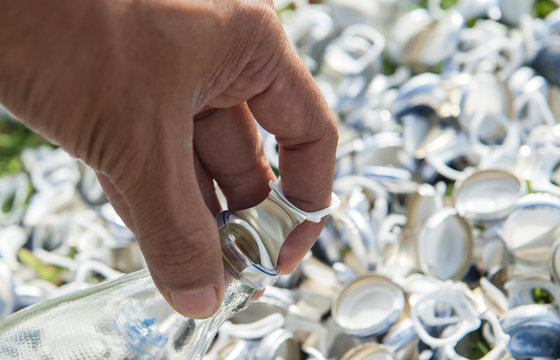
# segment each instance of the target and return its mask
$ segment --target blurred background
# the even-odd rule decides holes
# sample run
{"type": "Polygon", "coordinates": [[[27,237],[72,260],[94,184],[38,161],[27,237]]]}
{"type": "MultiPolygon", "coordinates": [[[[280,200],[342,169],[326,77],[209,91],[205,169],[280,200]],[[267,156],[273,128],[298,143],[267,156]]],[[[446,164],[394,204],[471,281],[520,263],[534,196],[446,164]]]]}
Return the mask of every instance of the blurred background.
{"type": "MultiPolygon", "coordinates": [[[[338,119],[340,138],[334,189],[343,201],[340,210],[333,215],[302,269],[280,280],[278,288],[294,290],[282,312],[289,320],[311,314],[305,324],[322,339],[316,349],[299,344],[296,353],[311,359],[314,349],[336,359],[359,342],[350,330],[323,325],[332,314],[330,305],[341,289],[360,275],[376,273],[406,288],[404,277],[414,273],[466,284],[474,289],[486,280],[498,289],[490,295],[502,302],[491,309],[500,316],[522,303],[560,304],[560,285],[560,242],[553,235],[535,244],[512,241],[512,234],[522,234],[529,240],[535,230],[555,235],[560,221],[560,129],[556,123],[560,113],[560,0],[275,0],[275,5],[288,35],[338,119]],[[521,196],[538,193],[547,195],[541,218],[505,218],[516,211],[521,196]],[[522,273],[532,275],[541,285],[530,285],[531,298],[519,300],[505,290],[504,283],[522,273]],[[442,209],[452,222],[446,229],[430,228],[429,218],[442,219],[442,209]],[[464,178],[473,172],[500,168],[466,183],[464,178]],[[402,253],[406,239],[417,245],[416,254],[402,253]],[[340,340],[341,348],[329,347],[344,330],[353,336],[340,340]],[[551,249],[559,256],[550,261],[551,249]]],[[[0,320],[20,308],[142,268],[144,263],[134,238],[108,203],[92,171],[21,124],[0,106],[0,320]]],[[[262,130],[266,155],[274,169],[278,163],[275,138],[262,130]]],[[[486,339],[472,339],[468,358],[478,359],[492,348],[486,339]]],[[[257,321],[264,313],[244,315],[257,321]]],[[[560,340],[560,319],[554,326],[560,340]]],[[[406,289],[407,295],[419,289],[406,289]]]]}

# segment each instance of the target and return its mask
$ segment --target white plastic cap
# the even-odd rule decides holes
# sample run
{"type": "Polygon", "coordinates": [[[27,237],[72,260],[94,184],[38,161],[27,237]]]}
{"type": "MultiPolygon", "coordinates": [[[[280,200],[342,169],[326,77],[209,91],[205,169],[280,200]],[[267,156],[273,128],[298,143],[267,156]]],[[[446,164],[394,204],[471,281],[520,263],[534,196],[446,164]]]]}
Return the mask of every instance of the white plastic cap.
{"type": "Polygon", "coordinates": [[[276,191],[281,198],[290,206],[296,209],[306,217],[306,220],[316,223],[319,223],[323,217],[327,216],[334,212],[340,205],[340,200],[336,194],[332,192],[331,199],[331,205],[324,209],[317,211],[311,212],[307,212],[300,209],[289,201],[284,194],[280,176],[277,181],[269,181],[269,186],[272,190],[276,191]]]}

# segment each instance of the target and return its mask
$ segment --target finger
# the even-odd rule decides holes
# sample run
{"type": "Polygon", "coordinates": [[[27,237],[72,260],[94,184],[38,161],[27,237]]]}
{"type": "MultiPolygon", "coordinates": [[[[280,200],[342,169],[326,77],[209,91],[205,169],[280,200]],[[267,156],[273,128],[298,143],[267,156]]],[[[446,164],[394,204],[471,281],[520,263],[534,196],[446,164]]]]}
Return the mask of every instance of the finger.
{"type": "Polygon", "coordinates": [[[338,138],[334,117],[323,98],[312,77],[296,55],[289,51],[287,56],[280,59],[278,74],[266,90],[249,101],[251,111],[266,130],[275,135],[279,146],[279,168],[286,196],[305,211],[313,211],[330,206],[330,198],[337,142],[338,138]]]}
{"type": "Polygon", "coordinates": [[[107,176],[99,172],[96,172],[97,177],[100,184],[108,199],[112,206],[128,228],[135,234],[136,230],[132,218],[130,214],[130,210],[122,195],[118,191],[107,176]]]}
{"type": "Polygon", "coordinates": [[[204,167],[220,186],[228,202],[228,208],[233,211],[250,207],[256,205],[266,198],[269,191],[268,181],[276,178],[264,154],[262,143],[262,138],[258,132],[256,123],[246,103],[237,106],[232,108],[214,110],[196,118],[194,125],[195,138],[194,143],[197,154],[204,167]]]}
{"type": "MultiPolygon", "coordinates": [[[[262,92],[249,101],[249,106],[253,114],[265,129],[275,135],[279,146],[279,169],[285,193],[289,200],[305,211],[316,211],[330,205],[338,136],[334,117],[327,105],[308,70],[285,40],[285,54],[280,58],[269,86],[262,92]]],[[[280,270],[284,272],[289,271],[300,261],[319,235],[322,225],[307,222],[295,230],[286,241],[282,249],[279,262],[280,270]]]]}
{"type": "Polygon", "coordinates": [[[220,305],[223,292],[224,281],[220,242],[213,214],[207,208],[195,174],[195,158],[188,134],[192,134],[192,122],[181,121],[176,123],[170,122],[159,128],[139,155],[142,160],[133,165],[127,163],[127,169],[115,184],[115,188],[121,193],[130,210],[130,214],[135,228],[137,239],[155,284],[166,299],[176,310],[186,316],[194,318],[204,318],[214,313],[220,305]]]}
{"type": "Polygon", "coordinates": [[[198,182],[200,191],[203,197],[205,204],[212,214],[217,214],[221,210],[221,206],[217,196],[212,176],[210,174],[205,168],[197,154],[196,153],[194,157],[195,171],[196,177],[198,182]]]}
{"type": "Polygon", "coordinates": [[[281,249],[278,259],[278,263],[279,269],[282,274],[287,274],[293,272],[303,258],[313,245],[326,221],[325,219],[319,224],[311,223],[307,222],[295,228],[284,243],[281,249]]]}

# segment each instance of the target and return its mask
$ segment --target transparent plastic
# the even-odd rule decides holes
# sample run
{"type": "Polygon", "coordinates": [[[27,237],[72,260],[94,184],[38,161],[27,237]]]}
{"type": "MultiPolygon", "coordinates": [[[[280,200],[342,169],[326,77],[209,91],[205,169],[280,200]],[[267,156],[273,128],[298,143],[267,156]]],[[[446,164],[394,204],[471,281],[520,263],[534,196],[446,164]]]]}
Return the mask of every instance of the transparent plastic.
{"type": "Polygon", "coordinates": [[[258,271],[258,251],[253,251],[255,240],[250,229],[238,223],[229,223],[225,214],[220,228],[226,283],[226,288],[222,306],[213,317],[202,320],[185,318],[174,311],[159,293],[146,269],[91,288],[29,307],[13,315],[0,324],[0,359],[40,359],[58,360],[119,359],[137,360],[144,359],[201,359],[208,349],[221,324],[233,313],[244,308],[260,288],[275,281],[277,274],[258,271]]]}

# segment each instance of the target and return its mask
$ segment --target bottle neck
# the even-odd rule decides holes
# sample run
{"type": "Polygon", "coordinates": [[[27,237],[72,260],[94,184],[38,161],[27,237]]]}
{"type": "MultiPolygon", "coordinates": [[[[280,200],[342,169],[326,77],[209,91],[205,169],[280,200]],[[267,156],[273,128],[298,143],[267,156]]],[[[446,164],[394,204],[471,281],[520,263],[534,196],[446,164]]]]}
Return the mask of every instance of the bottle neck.
{"type": "Polygon", "coordinates": [[[245,309],[250,303],[259,289],[253,283],[246,281],[239,271],[228,262],[224,254],[224,265],[225,285],[224,296],[222,304],[215,314],[211,318],[197,320],[195,319],[180,319],[180,323],[174,328],[175,332],[172,337],[179,356],[175,357],[170,357],[170,359],[187,359],[200,360],[207,352],[216,334],[224,322],[234,313],[245,309]]]}
{"type": "Polygon", "coordinates": [[[277,191],[273,189],[265,200],[256,206],[245,210],[236,211],[234,215],[243,220],[251,226],[258,235],[270,258],[273,267],[276,267],[281,246],[294,228],[306,220],[307,215],[289,203],[277,191]]]}
{"type": "Polygon", "coordinates": [[[229,286],[228,281],[238,281],[247,286],[258,290],[266,286],[274,283],[277,279],[277,273],[274,269],[267,271],[260,266],[261,262],[261,255],[258,244],[258,236],[249,224],[243,221],[239,222],[233,214],[227,211],[220,214],[221,219],[219,222],[219,233],[221,241],[222,255],[226,279],[226,286],[229,286]],[[230,218],[235,218],[231,222],[230,218]]]}

